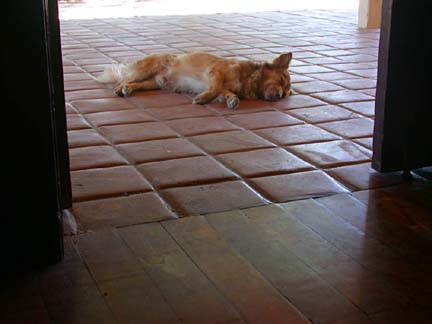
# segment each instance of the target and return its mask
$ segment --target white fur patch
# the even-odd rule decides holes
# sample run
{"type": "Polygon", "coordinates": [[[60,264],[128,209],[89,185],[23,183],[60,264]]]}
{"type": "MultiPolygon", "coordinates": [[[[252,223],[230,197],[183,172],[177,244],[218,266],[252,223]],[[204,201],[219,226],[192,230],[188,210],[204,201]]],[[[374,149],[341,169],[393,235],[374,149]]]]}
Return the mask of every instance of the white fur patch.
{"type": "Polygon", "coordinates": [[[174,87],[176,91],[185,92],[197,93],[197,94],[207,90],[208,86],[206,82],[189,77],[184,76],[176,79],[175,85],[174,87]]]}

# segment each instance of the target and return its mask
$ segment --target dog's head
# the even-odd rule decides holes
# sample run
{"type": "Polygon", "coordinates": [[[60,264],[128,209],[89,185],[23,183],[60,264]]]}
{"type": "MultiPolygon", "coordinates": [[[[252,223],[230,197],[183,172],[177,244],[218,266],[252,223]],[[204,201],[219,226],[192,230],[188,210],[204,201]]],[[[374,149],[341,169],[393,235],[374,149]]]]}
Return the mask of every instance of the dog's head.
{"type": "Polygon", "coordinates": [[[262,68],[261,73],[261,77],[259,85],[259,94],[262,99],[269,101],[274,101],[279,100],[291,94],[291,83],[290,76],[288,70],[289,65],[292,59],[292,52],[283,54],[276,58],[271,62],[265,63],[262,68]]]}

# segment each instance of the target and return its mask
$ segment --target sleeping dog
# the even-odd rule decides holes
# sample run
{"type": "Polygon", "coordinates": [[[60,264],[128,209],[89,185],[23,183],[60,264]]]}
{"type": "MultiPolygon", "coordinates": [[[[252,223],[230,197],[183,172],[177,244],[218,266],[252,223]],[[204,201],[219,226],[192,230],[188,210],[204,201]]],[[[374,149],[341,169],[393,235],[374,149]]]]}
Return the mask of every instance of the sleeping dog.
{"type": "Polygon", "coordinates": [[[117,82],[114,92],[119,96],[128,96],[138,90],[152,90],[161,89],[181,93],[191,93],[196,94],[192,102],[196,104],[205,104],[217,99],[225,103],[229,109],[237,109],[240,99],[261,99],[269,101],[275,101],[291,94],[291,84],[288,68],[292,58],[292,53],[283,54],[268,62],[260,62],[248,60],[225,58],[210,54],[199,52],[184,54],[153,54],[132,63],[115,65],[107,69],[96,79],[100,82],[105,83],[117,82]]]}

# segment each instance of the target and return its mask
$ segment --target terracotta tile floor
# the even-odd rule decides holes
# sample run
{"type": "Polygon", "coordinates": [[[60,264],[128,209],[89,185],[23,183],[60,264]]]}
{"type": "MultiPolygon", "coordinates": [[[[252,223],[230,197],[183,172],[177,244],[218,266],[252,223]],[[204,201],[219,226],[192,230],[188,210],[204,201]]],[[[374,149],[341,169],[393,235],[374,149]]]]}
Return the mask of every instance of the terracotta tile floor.
{"type": "Polygon", "coordinates": [[[84,229],[100,227],[104,218],[112,225],[152,221],[256,206],[274,202],[281,202],[394,184],[395,176],[378,175],[370,169],[371,144],[379,30],[358,30],[355,11],[322,11],[271,12],[235,14],[146,17],[82,20],[66,20],[61,22],[72,176],[74,206],[71,210],[84,229]],[[137,93],[128,98],[115,98],[110,87],[92,81],[109,64],[141,58],[148,53],[163,52],[179,53],[200,50],[228,57],[237,56],[252,59],[269,59],[291,50],[294,54],[291,70],[294,88],[298,94],[277,102],[243,101],[237,111],[231,111],[216,103],[203,106],[191,105],[191,96],[154,91],[137,93]],[[114,206],[108,214],[104,206],[114,206]],[[138,208],[140,215],[130,217],[138,208]]]}

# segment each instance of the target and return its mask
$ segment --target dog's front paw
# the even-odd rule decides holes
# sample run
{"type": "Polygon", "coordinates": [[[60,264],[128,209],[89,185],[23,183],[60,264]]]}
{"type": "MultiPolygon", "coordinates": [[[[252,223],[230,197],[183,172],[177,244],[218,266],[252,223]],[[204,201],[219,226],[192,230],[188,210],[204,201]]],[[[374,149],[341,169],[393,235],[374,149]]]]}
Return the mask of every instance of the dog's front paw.
{"type": "Polygon", "coordinates": [[[124,85],[122,91],[122,95],[126,97],[130,95],[132,93],[132,89],[127,85],[124,85]]]}
{"type": "Polygon", "coordinates": [[[198,96],[195,96],[192,102],[194,104],[199,104],[201,105],[206,103],[206,102],[202,96],[200,95],[196,95],[198,96]]]}
{"type": "Polygon", "coordinates": [[[233,95],[227,98],[226,103],[227,107],[231,110],[236,110],[238,108],[240,101],[238,97],[233,95]]]}
{"type": "Polygon", "coordinates": [[[123,88],[120,84],[119,86],[115,87],[113,93],[118,96],[121,97],[125,96],[124,95],[123,92],[123,88]]]}

